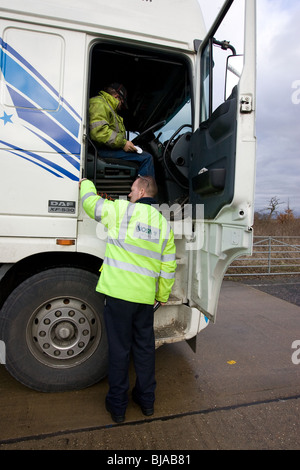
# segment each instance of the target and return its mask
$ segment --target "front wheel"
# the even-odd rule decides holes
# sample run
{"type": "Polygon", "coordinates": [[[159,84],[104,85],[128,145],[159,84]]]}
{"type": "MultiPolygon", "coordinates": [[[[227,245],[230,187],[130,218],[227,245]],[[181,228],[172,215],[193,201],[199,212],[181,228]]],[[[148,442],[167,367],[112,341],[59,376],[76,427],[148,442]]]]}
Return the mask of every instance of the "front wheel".
{"type": "Polygon", "coordinates": [[[25,385],[36,390],[45,392],[81,389],[94,384],[106,376],[107,372],[108,351],[107,340],[103,316],[103,296],[95,291],[97,276],[84,270],[73,268],[54,268],[37,274],[29,278],[17,287],[7,299],[1,311],[0,318],[0,338],[4,341],[6,349],[6,367],[13,377],[25,385]]]}

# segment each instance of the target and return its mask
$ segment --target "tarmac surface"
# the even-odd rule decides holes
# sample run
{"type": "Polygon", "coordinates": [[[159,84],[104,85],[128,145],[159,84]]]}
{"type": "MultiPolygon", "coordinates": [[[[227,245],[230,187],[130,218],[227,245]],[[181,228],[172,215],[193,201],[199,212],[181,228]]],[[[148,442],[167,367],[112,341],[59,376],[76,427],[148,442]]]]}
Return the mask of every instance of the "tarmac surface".
{"type": "Polygon", "coordinates": [[[254,276],[250,278],[252,279],[240,277],[239,282],[249,285],[257,289],[279,298],[288,302],[294,303],[300,307],[300,275],[291,275],[289,276],[254,276]]]}
{"type": "MultiPolygon", "coordinates": [[[[149,450],[151,455],[161,451],[182,454],[187,460],[189,451],[206,450],[300,450],[300,307],[296,304],[266,293],[260,288],[250,286],[242,282],[224,281],[221,290],[216,324],[211,324],[197,336],[197,353],[192,351],[186,343],[177,343],[163,346],[156,351],[156,370],[157,386],[155,412],[151,418],[145,417],[138,406],[130,400],[124,423],[116,425],[103,405],[107,389],[107,379],[82,391],[43,394],[30,390],[13,379],[7,372],[4,366],[0,366],[0,450],[101,450],[106,464],[122,455],[121,451],[129,451],[128,455],[136,455],[140,451],[149,450]]],[[[133,385],[135,373],[131,370],[130,377],[133,385]]]]}

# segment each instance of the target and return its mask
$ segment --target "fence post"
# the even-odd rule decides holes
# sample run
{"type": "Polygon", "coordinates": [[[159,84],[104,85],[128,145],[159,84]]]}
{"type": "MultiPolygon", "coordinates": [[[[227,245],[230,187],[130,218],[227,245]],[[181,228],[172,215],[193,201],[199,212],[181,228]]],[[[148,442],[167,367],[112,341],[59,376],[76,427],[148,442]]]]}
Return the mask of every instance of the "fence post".
{"type": "Polygon", "coordinates": [[[268,251],[269,249],[268,254],[268,274],[272,273],[271,272],[271,240],[272,240],[270,236],[268,238],[268,251]]]}

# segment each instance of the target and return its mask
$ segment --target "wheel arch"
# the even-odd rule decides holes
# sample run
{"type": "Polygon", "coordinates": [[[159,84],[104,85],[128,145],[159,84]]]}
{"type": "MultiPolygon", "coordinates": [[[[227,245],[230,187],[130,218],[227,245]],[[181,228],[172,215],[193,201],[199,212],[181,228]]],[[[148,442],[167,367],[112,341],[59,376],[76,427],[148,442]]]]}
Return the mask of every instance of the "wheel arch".
{"type": "Polygon", "coordinates": [[[0,309],[1,309],[6,299],[15,288],[25,280],[38,273],[52,268],[63,267],[71,267],[83,269],[94,274],[98,274],[100,268],[103,260],[95,256],[85,253],[47,252],[45,253],[38,253],[27,257],[13,264],[12,267],[8,269],[0,281],[0,309]]]}

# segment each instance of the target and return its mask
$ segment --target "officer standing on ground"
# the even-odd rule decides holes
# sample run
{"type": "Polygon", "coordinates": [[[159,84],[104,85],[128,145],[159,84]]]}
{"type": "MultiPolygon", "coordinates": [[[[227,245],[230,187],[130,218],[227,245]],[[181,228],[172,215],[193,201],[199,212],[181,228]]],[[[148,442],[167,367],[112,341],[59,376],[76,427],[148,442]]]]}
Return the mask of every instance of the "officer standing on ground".
{"type": "Polygon", "coordinates": [[[148,416],[154,413],[155,387],[155,341],[153,327],[153,307],[155,299],[164,304],[168,299],[174,282],[176,269],[174,236],[173,232],[164,216],[151,205],[156,203],[154,197],[158,191],[155,181],[151,176],[139,176],[132,185],[129,197],[130,201],[120,200],[111,201],[98,196],[94,185],[91,181],[82,179],[80,192],[84,209],[89,216],[102,223],[108,228],[108,235],[105,256],[96,290],[106,295],[104,312],[109,348],[109,389],[106,399],[106,407],[115,422],[124,422],[128,399],[129,379],[128,374],[130,355],[132,353],[136,375],[136,381],[132,393],[133,400],[140,405],[142,412],[148,416]]]}

